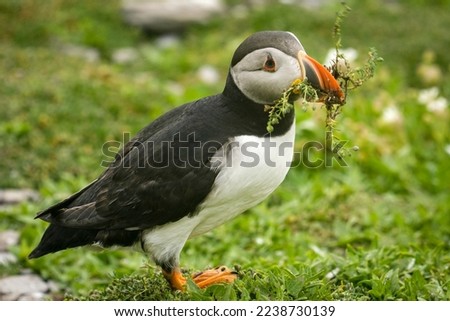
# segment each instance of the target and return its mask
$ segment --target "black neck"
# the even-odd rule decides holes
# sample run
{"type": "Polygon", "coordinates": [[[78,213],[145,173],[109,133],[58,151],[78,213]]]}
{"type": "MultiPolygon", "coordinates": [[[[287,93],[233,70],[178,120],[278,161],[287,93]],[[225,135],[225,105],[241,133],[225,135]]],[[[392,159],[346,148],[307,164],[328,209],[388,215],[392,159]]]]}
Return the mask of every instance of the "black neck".
{"type": "MultiPolygon", "coordinates": [[[[259,136],[269,135],[266,128],[269,115],[265,110],[265,106],[263,104],[259,104],[246,97],[240,90],[235,83],[230,73],[229,72],[224,90],[222,94],[226,99],[230,101],[229,105],[233,110],[243,120],[257,132],[255,133],[259,136]]],[[[278,124],[274,126],[274,130],[269,134],[272,136],[277,136],[285,134],[290,128],[295,120],[295,111],[293,110],[285,116],[278,124]]]]}

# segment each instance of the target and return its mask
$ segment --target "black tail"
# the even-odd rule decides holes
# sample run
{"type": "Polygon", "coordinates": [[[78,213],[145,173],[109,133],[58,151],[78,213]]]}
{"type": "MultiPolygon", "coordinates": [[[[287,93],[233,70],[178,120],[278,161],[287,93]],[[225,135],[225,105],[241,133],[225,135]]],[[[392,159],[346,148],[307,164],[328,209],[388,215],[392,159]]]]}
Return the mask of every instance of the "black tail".
{"type": "Polygon", "coordinates": [[[85,229],[71,228],[59,226],[54,224],[50,224],[37,247],[29,254],[28,258],[31,259],[40,257],[47,254],[57,252],[66,249],[86,245],[91,245],[97,242],[104,247],[108,247],[116,245],[121,246],[131,246],[140,239],[140,235],[141,231],[137,230],[127,231],[129,230],[107,230],[85,229]]]}
{"type": "MultiPolygon", "coordinates": [[[[98,230],[92,229],[78,229],[60,226],[54,224],[50,224],[44,233],[40,242],[36,248],[27,257],[31,259],[40,257],[47,254],[57,252],[66,249],[94,243],[98,230]]],[[[36,218],[40,218],[48,222],[52,223],[52,215],[56,214],[60,215],[60,211],[64,209],[69,208],[90,188],[98,181],[96,180],[84,188],[60,202],[37,214],[36,218]]],[[[81,203],[90,201],[90,199],[85,199],[81,198],[81,203]]],[[[95,194],[86,193],[86,197],[88,197],[95,194]]]]}
{"type": "Polygon", "coordinates": [[[54,205],[39,213],[36,217],[51,223],[45,231],[39,244],[28,256],[29,259],[37,258],[45,255],[67,249],[85,245],[91,245],[97,242],[106,247],[114,245],[130,246],[139,240],[140,230],[134,230],[130,231],[124,230],[88,229],[66,227],[52,223],[54,215],[64,215],[64,210],[77,206],[93,202],[101,185],[94,185],[99,180],[96,180],[90,184],[61,202],[54,205]],[[91,192],[90,188],[94,189],[91,192]]]}
{"type": "Polygon", "coordinates": [[[29,259],[37,258],[47,254],[57,252],[66,249],[94,243],[98,230],[86,230],[63,227],[51,224],[46,230],[39,244],[28,256],[29,259]]]}

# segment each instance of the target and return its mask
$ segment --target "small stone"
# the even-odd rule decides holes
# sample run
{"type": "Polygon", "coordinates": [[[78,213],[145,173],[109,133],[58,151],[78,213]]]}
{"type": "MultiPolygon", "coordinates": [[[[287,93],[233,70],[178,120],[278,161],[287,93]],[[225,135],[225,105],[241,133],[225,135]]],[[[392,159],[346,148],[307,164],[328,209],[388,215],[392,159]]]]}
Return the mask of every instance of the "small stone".
{"type": "Polygon", "coordinates": [[[98,50],[94,48],[90,48],[88,47],[71,44],[67,44],[62,46],[61,51],[65,54],[69,56],[80,58],[81,58],[89,62],[95,62],[99,60],[100,58],[100,54],[98,50]]]}
{"type": "Polygon", "coordinates": [[[29,295],[37,293],[45,293],[49,291],[49,287],[47,283],[38,276],[33,274],[29,275],[10,276],[0,279],[0,301],[6,298],[11,299],[14,297],[17,299],[24,295],[29,295]]]}
{"type": "Polygon", "coordinates": [[[39,199],[39,195],[37,192],[30,189],[7,189],[3,190],[0,190],[0,204],[15,204],[26,201],[35,201],[39,199]]]}
{"type": "Polygon", "coordinates": [[[19,300],[20,296],[21,295],[16,293],[12,293],[4,294],[0,293],[0,301],[15,301],[19,300]]]}
{"type": "Polygon", "coordinates": [[[124,19],[128,24],[140,27],[146,30],[162,33],[179,31],[194,23],[198,23],[202,24],[207,22],[215,16],[225,13],[225,6],[221,0],[185,0],[181,1],[177,0],[122,0],[122,11],[124,19]]]}
{"type": "Polygon", "coordinates": [[[45,295],[45,293],[41,292],[35,292],[31,293],[28,293],[21,295],[17,298],[17,301],[41,301],[44,299],[45,295]]]}
{"type": "Polygon", "coordinates": [[[17,245],[19,241],[19,233],[16,231],[11,230],[8,230],[0,232],[0,251],[4,251],[8,250],[11,246],[17,245]]]}
{"type": "Polygon", "coordinates": [[[0,252],[0,265],[6,266],[7,265],[13,264],[17,262],[17,258],[12,253],[6,252],[0,252]]]}
{"type": "Polygon", "coordinates": [[[49,292],[53,293],[58,291],[59,289],[59,287],[57,283],[53,281],[49,280],[47,283],[49,291],[49,292]]]}
{"type": "Polygon", "coordinates": [[[112,60],[116,63],[120,64],[124,64],[129,63],[137,59],[138,55],[136,49],[132,48],[122,48],[115,50],[112,55],[112,60]]]}
{"type": "Polygon", "coordinates": [[[175,34],[167,34],[160,36],[156,39],[155,43],[158,48],[160,49],[164,49],[173,48],[177,46],[180,42],[180,37],[175,34]]]}

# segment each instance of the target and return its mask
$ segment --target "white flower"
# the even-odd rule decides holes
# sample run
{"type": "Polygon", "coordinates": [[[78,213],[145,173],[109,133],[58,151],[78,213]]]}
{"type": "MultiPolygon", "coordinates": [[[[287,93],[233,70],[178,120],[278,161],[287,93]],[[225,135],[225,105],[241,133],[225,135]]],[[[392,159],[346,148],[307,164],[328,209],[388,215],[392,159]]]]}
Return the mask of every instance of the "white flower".
{"type": "Polygon", "coordinates": [[[420,103],[426,105],[431,101],[435,100],[439,95],[439,89],[436,87],[432,87],[430,88],[421,90],[420,92],[419,90],[418,101],[420,103]]]}
{"type": "Polygon", "coordinates": [[[261,245],[265,243],[264,239],[261,237],[257,237],[255,238],[255,242],[257,245],[261,245]]]}
{"type": "Polygon", "coordinates": [[[334,279],[338,274],[340,271],[340,267],[339,269],[338,267],[334,269],[329,272],[325,275],[325,278],[329,280],[334,279]]]}
{"type": "Polygon", "coordinates": [[[402,114],[401,113],[398,109],[396,105],[390,105],[384,109],[381,117],[381,121],[384,123],[389,124],[393,124],[402,122],[403,118],[402,114]]]}
{"type": "MultiPolygon", "coordinates": [[[[358,53],[356,49],[352,48],[347,48],[345,49],[341,49],[340,52],[344,56],[346,60],[350,63],[354,62],[358,57],[358,53]]],[[[327,66],[331,66],[336,59],[336,50],[334,49],[330,49],[327,54],[324,65],[325,64],[327,66]]]]}
{"type": "Polygon", "coordinates": [[[426,105],[427,110],[431,112],[437,113],[441,113],[446,110],[448,106],[448,102],[446,98],[442,97],[439,97],[434,100],[429,101],[426,105]]]}
{"type": "Polygon", "coordinates": [[[201,66],[197,73],[198,76],[203,83],[208,84],[214,84],[218,83],[220,79],[220,75],[216,68],[210,65],[205,65],[201,66]]]}
{"type": "Polygon", "coordinates": [[[450,154],[450,144],[446,145],[444,149],[445,149],[445,151],[449,156],[450,154]]]}
{"type": "Polygon", "coordinates": [[[309,120],[305,120],[300,123],[299,126],[302,130],[313,130],[317,128],[317,122],[312,119],[307,119],[309,120]]]}
{"type": "Polygon", "coordinates": [[[138,53],[136,49],[126,47],[128,48],[120,48],[114,51],[112,55],[112,60],[116,63],[120,64],[124,64],[132,62],[138,58],[138,53]]]}
{"type": "Polygon", "coordinates": [[[440,113],[444,112],[447,108],[448,107],[448,103],[447,99],[443,97],[439,97],[439,89],[436,87],[433,87],[419,91],[418,100],[418,102],[426,106],[427,110],[430,112],[436,113],[440,113]]]}

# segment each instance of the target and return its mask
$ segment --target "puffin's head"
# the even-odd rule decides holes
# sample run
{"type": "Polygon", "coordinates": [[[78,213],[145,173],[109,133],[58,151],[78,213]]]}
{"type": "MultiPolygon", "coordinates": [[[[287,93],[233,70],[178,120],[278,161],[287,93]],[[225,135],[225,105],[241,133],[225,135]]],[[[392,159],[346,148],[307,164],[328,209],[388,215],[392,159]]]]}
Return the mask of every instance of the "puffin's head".
{"type": "Polygon", "coordinates": [[[276,100],[280,98],[283,91],[290,87],[294,80],[302,80],[306,77],[315,88],[328,92],[331,90],[341,93],[339,85],[335,79],[327,69],[315,60],[307,55],[302,45],[296,36],[290,32],[278,31],[263,31],[255,33],[242,42],[235,52],[232,59],[231,64],[230,74],[235,84],[244,95],[251,100],[259,104],[271,104],[276,100]]]}

